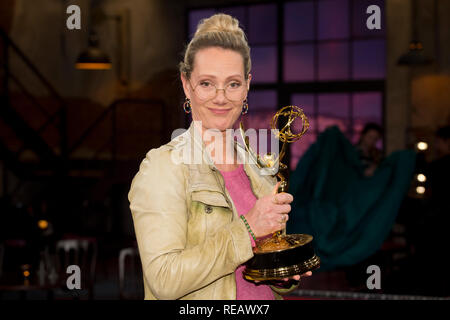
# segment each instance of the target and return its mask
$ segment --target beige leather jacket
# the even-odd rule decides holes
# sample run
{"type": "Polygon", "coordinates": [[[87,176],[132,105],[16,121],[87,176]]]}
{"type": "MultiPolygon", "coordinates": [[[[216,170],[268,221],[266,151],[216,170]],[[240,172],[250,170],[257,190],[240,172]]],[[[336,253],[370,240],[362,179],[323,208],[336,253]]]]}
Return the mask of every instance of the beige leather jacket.
{"type": "MultiPolygon", "coordinates": [[[[236,299],[235,269],[253,256],[250,237],[245,225],[239,217],[230,196],[225,188],[223,178],[206,153],[203,144],[192,123],[189,129],[167,144],[148,152],[131,184],[131,188],[128,195],[142,264],[145,293],[145,299],[236,299]],[[185,158],[193,153],[197,155],[196,161],[185,158]]],[[[244,168],[251,182],[252,189],[257,198],[270,193],[277,180],[269,175],[261,175],[255,164],[244,163],[244,168]]],[[[246,150],[237,143],[238,154],[242,157],[246,150]]],[[[282,291],[273,287],[277,299],[282,291]]]]}

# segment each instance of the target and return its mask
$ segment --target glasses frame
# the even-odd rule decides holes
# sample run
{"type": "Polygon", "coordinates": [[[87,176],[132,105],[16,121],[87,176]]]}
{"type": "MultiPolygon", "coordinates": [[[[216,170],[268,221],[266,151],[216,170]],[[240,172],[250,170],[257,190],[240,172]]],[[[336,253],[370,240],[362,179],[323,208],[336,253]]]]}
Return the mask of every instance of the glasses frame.
{"type": "MultiPolygon", "coordinates": [[[[207,101],[209,101],[217,97],[218,92],[219,90],[223,90],[224,94],[224,97],[228,100],[232,102],[237,102],[240,100],[233,100],[229,99],[226,93],[226,89],[224,88],[217,88],[216,84],[213,82],[210,83],[215,87],[216,91],[213,97],[208,99],[201,99],[196,92],[196,88],[201,84],[199,83],[194,87],[189,79],[188,81],[193,91],[199,99],[207,101]]],[[[248,80],[244,80],[246,88],[243,92],[245,91],[245,94],[248,94],[249,91],[248,86],[248,80]]],[[[243,95],[244,97],[244,94],[243,95]]]]}

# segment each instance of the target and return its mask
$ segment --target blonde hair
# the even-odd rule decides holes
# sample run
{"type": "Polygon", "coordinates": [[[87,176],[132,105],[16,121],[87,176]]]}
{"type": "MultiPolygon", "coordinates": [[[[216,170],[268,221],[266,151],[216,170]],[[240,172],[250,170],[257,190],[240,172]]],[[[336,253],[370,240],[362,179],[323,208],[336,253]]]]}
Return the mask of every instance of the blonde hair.
{"type": "Polygon", "coordinates": [[[244,32],[239,26],[238,20],[229,15],[225,14],[219,13],[200,21],[193,37],[187,46],[184,55],[184,61],[180,62],[179,67],[180,72],[184,74],[189,80],[193,70],[195,55],[199,50],[210,47],[218,47],[235,51],[242,55],[244,63],[244,73],[246,81],[251,69],[250,47],[249,46],[244,32]]]}

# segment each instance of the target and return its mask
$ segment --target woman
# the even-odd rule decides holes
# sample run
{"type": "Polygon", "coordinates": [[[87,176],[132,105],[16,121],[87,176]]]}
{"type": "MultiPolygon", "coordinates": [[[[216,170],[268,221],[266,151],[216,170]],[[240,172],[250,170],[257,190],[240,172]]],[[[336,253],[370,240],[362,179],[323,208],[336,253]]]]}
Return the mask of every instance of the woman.
{"type": "MultiPolygon", "coordinates": [[[[293,196],[286,193],[276,194],[276,180],[271,176],[262,176],[254,165],[239,163],[246,157],[242,147],[226,139],[225,134],[248,109],[246,99],[251,79],[249,47],[237,20],[228,15],[218,14],[202,21],[186,50],[184,60],[180,65],[181,80],[186,98],[184,110],[192,113],[193,120],[188,131],[159,148],[149,151],[132,183],[129,197],[144,274],[145,299],[269,299],[280,298],[281,288],[245,281],[242,276],[243,264],[253,256],[252,246],[256,238],[266,236],[285,227],[293,196]]],[[[300,275],[292,278],[298,282],[300,275]]]]}

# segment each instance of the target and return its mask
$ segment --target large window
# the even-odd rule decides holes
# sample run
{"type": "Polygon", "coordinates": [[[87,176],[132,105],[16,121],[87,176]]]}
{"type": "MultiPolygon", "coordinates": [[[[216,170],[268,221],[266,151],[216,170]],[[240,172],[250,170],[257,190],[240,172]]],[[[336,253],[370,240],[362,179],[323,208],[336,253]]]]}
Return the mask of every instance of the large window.
{"type": "Polygon", "coordinates": [[[302,107],[310,121],[310,128],[304,137],[290,146],[289,159],[290,168],[294,170],[300,158],[321,132],[331,125],[337,125],[352,143],[356,143],[360,132],[366,122],[376,122],[383,126],[383,111],[385,67],[385,34],[384,21],[381,22],[381,30],[369,30],[366,25],[367,16],[366,10],[369,5],[378,5],[382,11],[381,17],[384,17],[384,0],[311,0],[307,1],[291,1],[196,9],[189,10],[189,39],[193,34],[198,22],[203,18],[217,12],[227,13],[237,18],[246,33],[251,47],[252,67],[252,80],[249,101],[250,110],[245,120],[246,128],[268,128],[272,115],[283,106],[291,104],[302,107]]]}

